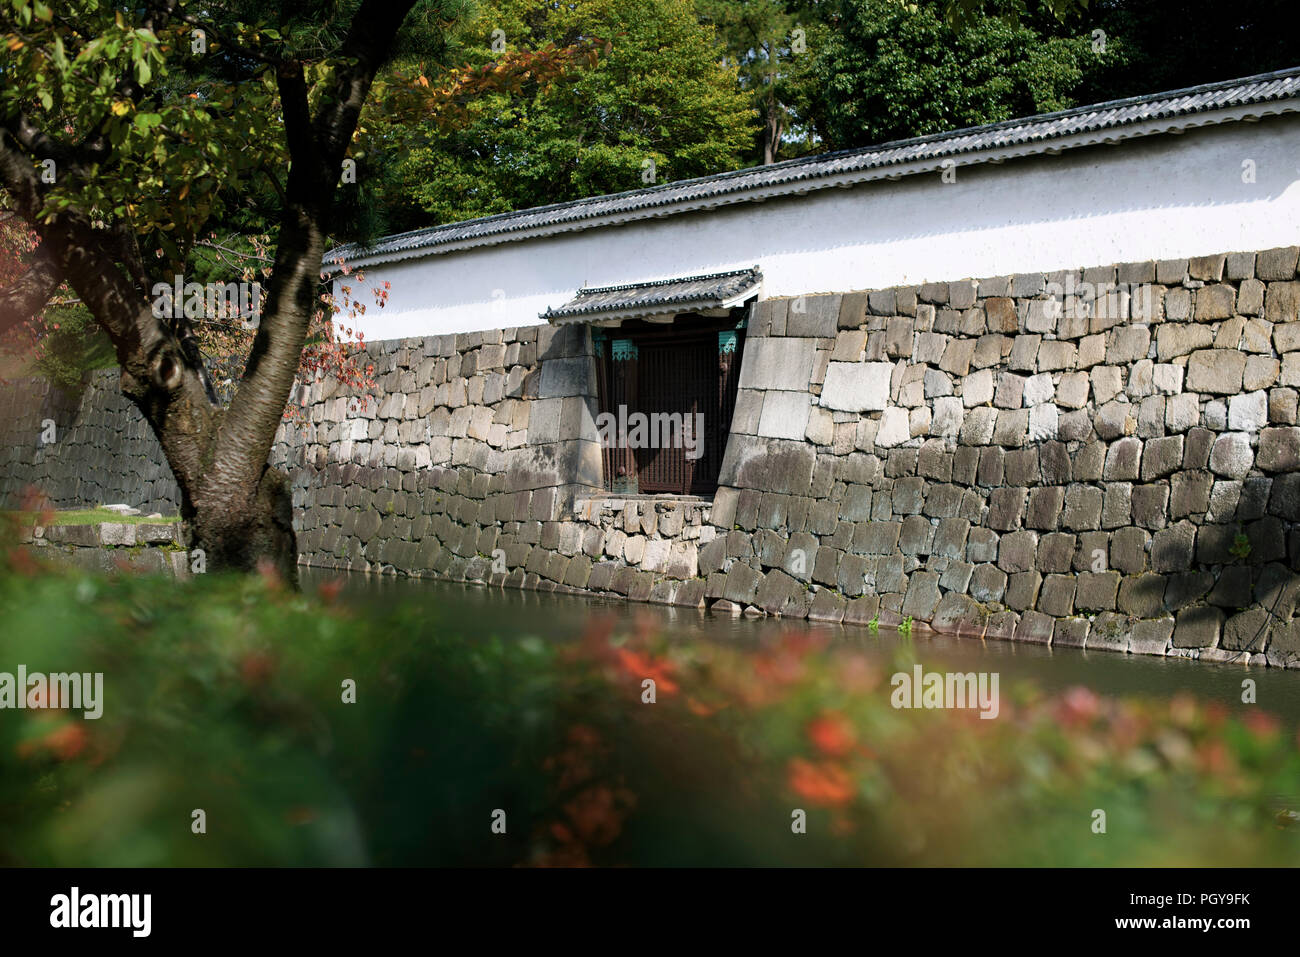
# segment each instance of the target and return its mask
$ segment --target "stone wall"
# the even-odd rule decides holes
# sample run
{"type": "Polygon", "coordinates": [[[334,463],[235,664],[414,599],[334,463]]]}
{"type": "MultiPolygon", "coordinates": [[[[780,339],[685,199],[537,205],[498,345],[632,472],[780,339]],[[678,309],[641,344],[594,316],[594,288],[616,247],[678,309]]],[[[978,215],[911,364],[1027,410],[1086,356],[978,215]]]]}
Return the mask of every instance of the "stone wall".
{"type": "Polygon", "coordinates": [[[81,395],[67,395],[40,379],[17,380],[0,387],[0,507],[17,508],[27,504],[34,493],[56,508],[79,508],[104,504],[126,503],[146,513],[178,514],[180,494],[157,439],[137,408],[121,394],[116,369],[91,373],[81,395]]]}
{"type": "MultiPolygon", "coordinates": [[[[576,497],[601,485],[601,455],[595,430],[594,367],[590,337],[585,327],[538,327],[367,343],[375,368],[375,397],[342,393],[334,380],[319,381],[302,391],[306,422],[283,425],[271,461],[291,471],[302,561],[325,567],[484,580],[490,573],[494,551],[505,555],[512,585],[563,582],[557,562],[549,565],[553,578],[533,571],[549,553],[559,553],[558,519],[571,514],[576,497]]],[[[566,558],[577,554],[566,531],[566,558]]]]}
{"type": "Polygon", "coordinates": [[[163,574],[184,578],[191,574],[192,562],[190,554],[183,549],[180,522],[156,523],[106,522],[95,524],[36,526],[21,530],[19,544],[38,560],[75,566],[84,570],[113,574],[121,572],[163,574]]]}
{"type": "Polygon", "coordinates": [[[1300,428],[1295,427],[1300,361],[1296,248],[1242,253],[760,303],[754,311],[733,434],[711,520],[728,531],[725,557],[716,546],[700,556],[710,595],[776,612],[847,621],[912,617],[943,631],[1094,648],[1295,665],[1300,648],[1295,568],[1300,557],[1300,428]],[[1099,302],[1080,301],[1084,283],[1124,290],[1099,302]]]}
{"type": "Polygon", "coordinates": [[[280,460],[295,472],[304,562],[332,567],[445,577],[529,588],[607,593],[643,600],[854,623],[930,622],[940,631],[1094,648],[1294,666],[1300,649],[1295,568],[1300,557],[1300,428],[1296,427],[1300,366],[1297,248],[764,301],[753,308],[721,488],[712,502],[601,499],[587,331],[535,328],[373,344],[384,398],[373,411],[354,412],[325,385],[308,394],[310,427],[285,433],[280,460]],[[1089,301],[1087,283],[1121,290],[1089,301]]]}
{"type": "MultiPolygon", "coordinates": [[[[860,624],[914,619],[946,632],[1070,646],[1293,666],[1299,664],[1300,430],[1300,285],[1295,248],[762,301],[751,309],[738,398],[717,495],[712,500],[603,496],[589,330],[543,326],[368,344],[378,377],[374,396],[349,395],[328,381],[304,389],[301,421],[285,423],[272,458],[292,474],[302,562],[323,567],[442,578],[860,624]],[[1090,299],[1087,289],[1121,291],[1090,299]]],[[[62,408],[43,393],[8,390],[3,491],[42,485],[58,505],[121,501],[151,510],[174,511],[175,491],[152,436],[103,374],[77,409],[62,408]],[[37,444],[44,417],[61,427],[54,448],[37,444]]]]}

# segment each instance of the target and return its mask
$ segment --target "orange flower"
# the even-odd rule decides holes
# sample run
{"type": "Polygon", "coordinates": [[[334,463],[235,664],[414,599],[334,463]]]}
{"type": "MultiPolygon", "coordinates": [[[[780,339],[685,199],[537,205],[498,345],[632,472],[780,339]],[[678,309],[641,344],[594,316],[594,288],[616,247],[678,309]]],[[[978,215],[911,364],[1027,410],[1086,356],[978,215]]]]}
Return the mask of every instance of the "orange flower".
{"type": "Polygon", "coordinates": [[[661,659],[657,661],[647,655],[625,648],[619,648],[616,653],[618,662],[625,672],[640,679],[650,678],[655,681],[657,692],[670,694],[678,691],[678,684],[669,676],[674,667],[670,661],[661,659]]]}
{"type": "Polygon", "coordinates": [[[717,704],[717,705],[704,702],[694,697],[687,698],[687,706],[692,713],[700,717],[710,717],[722,708],[725,705],[717,704]]]}
{"type": "Polygon", "coordinates": [[[833,762],[813,762],[800,758],[792,758],[788,767],[788,782],[791,789],[801,797],[813,804],[832,807],[843,805],[851,801],[855,792],[852,779],[844,768],[833,762]]]}
{"type": "Polygon", "coordinates": [[[577,837],[588,845],[604,846],[613,842],[621,833],[623,822],[631,805],[635,803],[630,791],[620,788],[616,790],[604,785],[597,785],[585,789],[563,806],[577,837]]]}
{"type": "Polygon", "coordinates": [[[1197,764],[1202,773],[1220,775],[1228,771],[1233,763],[1225,744],[1220,738],[1203,742],[1197,749],[1196,754],[1197,764]]]}
{"type": "Polygon", "coordinates": [[[63,724],[40,738],[20,743],[18,747],[19,757],[28,757],[40,750],[46,750],[59,760],[70,760],[76,758],[85,748],[88,742],[88,736],[82,722],[72,721],[63,724]]]}
{"type": "Polygon", "coordinates": [[[852,752],[856,739],[855,729],[845,716],[836,712],[830,712],[810,721],[806,728],[806,733],[811,741],[822,753],[831,757],[843,758],[852,752]]]}

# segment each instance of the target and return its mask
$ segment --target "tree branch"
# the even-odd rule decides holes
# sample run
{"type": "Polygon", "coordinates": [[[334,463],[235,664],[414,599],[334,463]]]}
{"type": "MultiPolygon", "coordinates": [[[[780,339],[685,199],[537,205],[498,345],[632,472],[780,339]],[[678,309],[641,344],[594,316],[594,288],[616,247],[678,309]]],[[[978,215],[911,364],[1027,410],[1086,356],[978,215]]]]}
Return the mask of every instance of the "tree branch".
{"type": "Polygon", "coordinates": [[[355,131],[366,96],[414,0],[363,0],[340,48],[317,114],[308,121],[307,90],[300,63],[282,63],[277,69],[291,162],[278,246],[263,313],[240,384],[222,421],[211,459],[213,465],[204,491],[223,497],[237,491],[251,498],[264,468],[295,379],[315,306],[316,290],[341,163],[355,131]]]}

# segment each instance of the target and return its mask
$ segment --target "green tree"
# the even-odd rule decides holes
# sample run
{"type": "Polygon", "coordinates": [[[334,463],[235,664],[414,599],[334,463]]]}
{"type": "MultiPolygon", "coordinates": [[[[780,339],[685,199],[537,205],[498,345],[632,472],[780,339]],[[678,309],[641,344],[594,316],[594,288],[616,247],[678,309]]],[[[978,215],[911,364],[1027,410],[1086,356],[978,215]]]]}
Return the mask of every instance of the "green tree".
{"type": "Polygon", "coordinates": [[[149,0],[127,7],[98,0],[67,0],[54,8],[42,0],[4,0],[0,8],[0,182],[8,205],[40,235],[26,274],[0,293],[0,333],[38,311],[65,280],[114,344],[124,393],[151,423],[176,478],[192,546],[205,549],[209,567],[250,568],[265,558],[293,577],[297,558],[287,481],[266,463],[318,305],[320,264],[327,245],[341,170],[372,82],[397,42],[398,31],[411,8],[436,19],[445,5],[439,0],[288,0],[276,5],[250,0],[149,0]],[[188,315],[156,308],[155,281],[168,282],[227,198],[265,178],[276,198],[277,241],[258,327],[243,375],[227,409],[217,405],[188,315]]]}
{"type": "Polygon", "coordinates": [[[466,34],[475,41],[464,48],[468,67],[486,70],[549,49],[570,49],[589,44],[595,58],[570,60],[565,69],[546,74],[541,80],[481,92],[464,103],[455,123],[424,121],[396,129],[383,123],[384,102],[377,102],[363,123],[385,143],[386,204],[410,227],[418,216],[448,222],[737,168],[749,150],[756,126],[754,111],[738,85],[735,67],[724,66],[714,30],[698,21],[691,0],[581,0],[561,5],[525,0],[498,0],[484,5],[466,34]]]}
{"type": "Polygon", "coordinates": [[[787,0],[696,0],[701,20],[714,26],[726,50],[728,61],[737,64],[740,87],[751,97],[762,123],[755,157],[765,165],[798,150],[798,143],[810,146],[810,131],[804,122],[810,100],[815,89],[814,52],[827,41],[829,31],[814,11],[803,9],[804,4],[787,0]],[[786,143],[796,131],[804,133],[802,140],[786,143]]]}
{"type": "Polygon", "coordinates": [[[1294,5],[1286,0],[1240,0],[1227,8],[1215,0],[1100,0],[1089,8],[1085,21],[1090,29],[1099,29],[1110,41],[1125,46],[1128,56],[1104,70],[1090,72],[1079,92],[1080,102],[1093,102],[1186,87],[1285,68],[1296,65],[1295,43],[1288,29],[1279,28],[1294,16],[1294,5]]]}
{"type": "Polygon", "coordinates": [[[1075,104],[1073,93],[1088,75],[1124,57],[1123,44],[1113,43],[1098,51],[1088,30],[1063,24],[1042,7],[1026,9],[1019,4],[985,4],[985,13],[957,8],[940,0],[904,4],[889,0],[843,0],[838,28],[819,53],[815,67],[817,87],[812,113],[817,131],[832,148],[849,148],[1067,108],[1075,104]]]}

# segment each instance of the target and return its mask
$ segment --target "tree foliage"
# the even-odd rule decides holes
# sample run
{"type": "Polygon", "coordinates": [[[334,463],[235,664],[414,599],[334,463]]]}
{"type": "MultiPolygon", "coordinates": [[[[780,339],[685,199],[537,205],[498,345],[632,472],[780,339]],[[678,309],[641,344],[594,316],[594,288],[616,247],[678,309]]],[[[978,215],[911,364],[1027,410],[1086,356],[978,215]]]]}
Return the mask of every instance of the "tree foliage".
{"type": "Polygon", "coordinates": [[[804,152],[815,142],[807,110],[815,93],[814,52],[825,44],[832,33],[824,11],[807,9],[807,4],[785,0],[696,0],[701,20],[713,26],[725,48],[728,62],[736,63],[739,83],[755,105],[762,123],[753,159],[764,164],[804,152]]]}
{"type": "Polygon", "coordinates": [[[753,110],[738,85],[735,67],[723,66],[713,31],[698,21],[690,0],[586,0],[560,5],[518,0],[493,0],[466,29],[464,76],[498,69],[514,80],[488,89],[470,87],[471,96],[456,94],[454,85],[425,120],[398,127],[384,120],[390,100],[380,95],[363,122],[373,141],[384,143],[384,190],[400,226],[452,221],[736,168],[748,151],[755,126],[753,110]]]}
{"type": "Polygon", "coordinates": [[[814,121],[826,144],[834,149],[861,146],[1066,108],[1075,104],[1073,92],[1088,74],[1103,69],[1122,55],[1122,45],[1115,43],[1096,51],[1091,34],[1081,28],[1064,26],[1046,14],[968,18],[955,27],[945,16],[946,5],[938,0],[925,0],[905,5],[889,0],[844,0],[839,28],[817,56],[814,121]]]}

